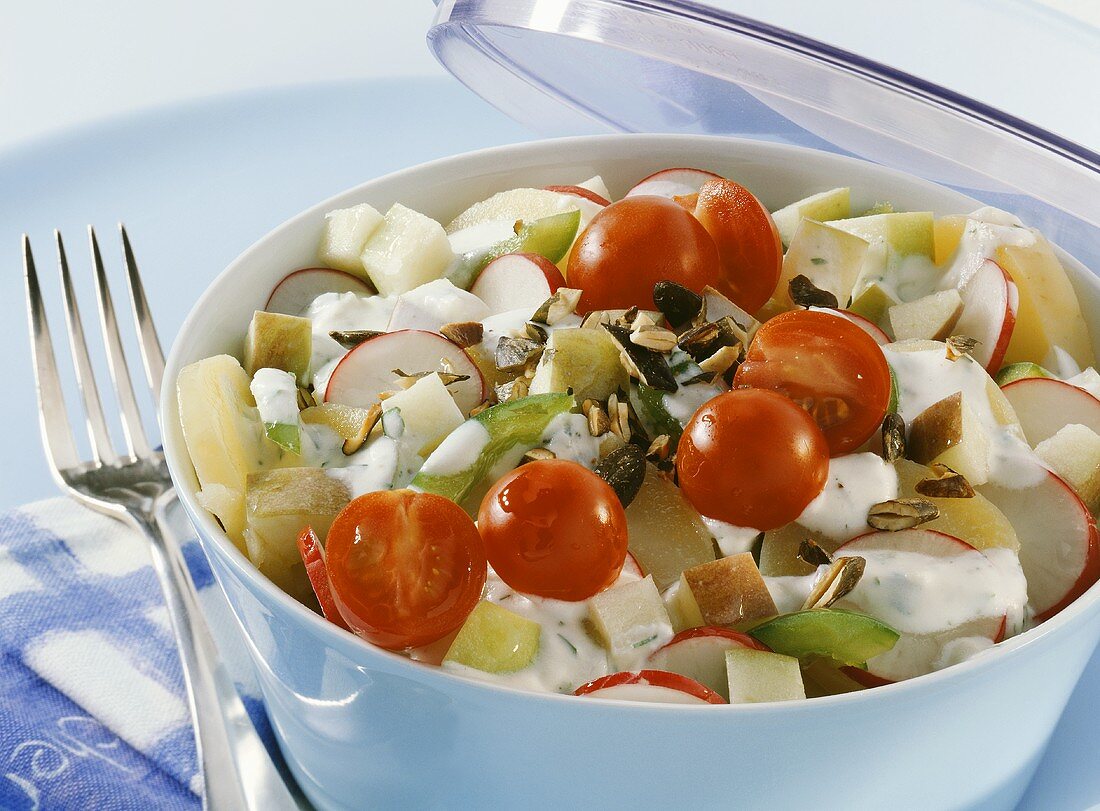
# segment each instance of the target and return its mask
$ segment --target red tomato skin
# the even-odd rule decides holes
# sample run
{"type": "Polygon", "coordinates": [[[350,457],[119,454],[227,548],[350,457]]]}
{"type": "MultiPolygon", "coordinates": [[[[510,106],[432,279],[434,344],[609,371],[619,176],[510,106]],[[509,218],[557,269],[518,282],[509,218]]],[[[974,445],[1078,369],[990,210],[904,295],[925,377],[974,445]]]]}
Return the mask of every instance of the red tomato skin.
{"type": "Polygon", "coordinates": [[[625,512],[612,488],[595,474],[576,463],[563,460],[541,460],[524,464],[499,479],[484,497],[479,512],[478,526],[485,543],[487,557],[497,575],[518,592],[567,601],[583,601],[616,582],[627,556],[627,528],[625,512]]]}
{"type": "MultiPolygon", "coordinates": [[[[720,254],[721,276],[716,288],[748,313],[756,313],[773,295],[782,270],[783,252],[780,237],[770,213],[750,191],[731,180],[718,179],[705,182],[696,196],[694,214],[714,240],[720,254]]],[[[684,204],[690,202],[690,197],[684,197],[684,204]]]]}
{"type": "Polygon", "coordinates": [[[337,608],[333,598],[322,547],[312,527],[306,527],[297,538],[297,545],[306,570],[307,575],[316,596],[324,617],[334,624],[346,630],[350,630],[337,608]]]}
{"type": "Polygon", "coordinates": [[[888,407],[892,385],[889,367],[882,351],[874,339],[856,324],[828,313],[794,310],[772,318],[759,329],[734,377],[734,386],[772,389],[803,404],[832,397],[843,400],[849,415],[835,423],[830,415],[818,419],[833,457],[856,450],[879,429],[888,407]]]}
{"type": "Polygon", "coordinates": [[[708,285],[715,285],[721,276],[718,250],[712,238],[694,216],[672,200],[656,196],[641,195],[622,199],[598,212],[578,238],[571,252],[566,276],[570,287],[581,289],[580,311],[636,307],[654,310],[653,287],[658,281],[672,280],[698,292],[708,285]]]}
{"type": "Polygon", "coordinates": [[[767,531],[793,522],[823,489],[828,475],[828,447],[823,434],[808,413],[780,394],[762,389],[740,389],[720,394],[699,408],[685,427],[678,446],[676,463],[679,484],[686,498],[704,515],[744,527],[767,531]]]}
{"type": "Polygon", "coordinates": [[[334,603],[352,630],[374,644],[393,651],[431,644],[459,627],[480,600],[487,573],[484,545],[471,518],[454,502],[434,494],[402,490],[370,492],[353,500],[333,521],[325,545],[334,603]]]}

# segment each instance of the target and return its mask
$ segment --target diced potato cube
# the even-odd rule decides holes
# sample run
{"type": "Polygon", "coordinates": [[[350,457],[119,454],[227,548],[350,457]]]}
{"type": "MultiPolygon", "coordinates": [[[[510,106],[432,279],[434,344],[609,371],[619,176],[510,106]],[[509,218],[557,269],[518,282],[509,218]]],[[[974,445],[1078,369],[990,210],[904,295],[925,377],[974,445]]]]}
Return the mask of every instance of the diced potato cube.
{"type": "Polygon", "coordinates": [[[854,294],[852,302],[848,308],[851,312],[855,313],[877,324],[882,324],[888,310],[898,303],[897,299],[878,282],[871,282],[854,294]]]}
{"type": "Polygon", "coordinates": [[[701,611],[683,575],[681,575],[680,580],[664,592],[664,600],[674,629],[677,633],[684,630],[705,625],[701,611]]]}
{"type": "Polygon", "coordinates": [[[578,404],[589,398],[604,401],[619,389],[627,387],[628,379],[619,357],[620,350],[605,330],[575,328],[554,330],[550,335],[529,388],[531,394],[572,391],[578,404]]]}
{"type": "Polygon", "coordinates": [[[200,497],[204,505],[217,516],[228,536],[239,548],[244,548],[246,476],[255,471],[278,463],[280,449],[264,439],[264,429],[250,389],[249,377],[236,359],[227,355],[218,355],[190,364],[181,371],[177,380],[177,395],[180,421],[188,451],[201,488],[200,497]]]}
{"type": "Polygon", "coordinates": [[[1035,450],[1039,457],[1059,476],[1072,486],[1094,515],[1100,512],[1100,435],[1084,425],[1071,424],[1063,427],[1053,436],[1039,443],[1035,450]]]}
{"type": "Polygon", "coordinates": [[[909,457],[923,464],[941,463],[960,473],[974,486],[988,482],[989,468],[990,440],[979,418],[965,400],[962,392],[957,392],[931,405],[917,416],[912,422],[908,444],[909,457]]]}
{"type": "Polygon", "coordinates": [[[320,539],[324,539],[334,518],[351,501],[347,486],[320,469],[303,467],[272,470],[249,475],[246,495],[247,521],[245,540],[249,557],[259,570],[284,591],[305,604],[311,603],[314,598],[297,546],[297,537],[306,526],[312,526],[320,539]]]}
{"type": "Polygon", "coordinates": [[[362,277],[366,276],[361,256],[366,243],[383,222],[383,216],[374,208],[368,204],[361,204],[347,208],[330,211],[325,216],[324,228],[318,252],[319,260],[323,265],[353,273],[362,277]]]}
{"type": "Polygon", "coordinates": [[[963,311],[963,302],[957,290],[954,288],[930,294],[914,301],[898,304],[889,308],[888,315],[895,340],[921,339],[944,340],[950,336],[963,311]]]}
{"type": "Polygon", "coordinates": [[[832,553],[842,542],[828,538],[822,534],[808,530],[797,523],[793,522],[782,527],[765,532],[760,550],[759,567],[762,574],[769,577],[790,576],[802,576],[813,573],[816,567],[806,563],[798,555],[803,540],[810,540],[827,552],[832,553]]]}
{"type": "Polygon", "coordinates": [[[620,669],[630,669],[672,636],[672,628],[670,618],[652,577],[648,576],[641,580],[619,584],[592,597],[588,602],[590,618],[608,649],[613,664],[620,669]]]}
{"type": "Polygon", "coordinates": [[[435,279],[441,278],[454,256],[445,232],[438,222],[400,204],[394,204],[387,213],[382,224],[368,240],[361,255],[362,264],[371,281],[380,294],[387,296],[401,294],[435,279]]]}
{"type": "Polygon", "coordinates": [[[294,374],[300,384],[305,385],[308,381],[312,348],[312,338],[311,323],[309,319],[272,312],[255,311],[245,341],[245,370],[252,376],[261,368],[279,369],[294,374]]]}
{"type": "Polygon", "coordinates": [[[408,443],[414,452],[424,458],[434,450],[444,438],[464,421],[463,415],[438,374],[434,373],[417,380],[410,388],[395,394],[381,402],[384,412],[399,408],[404,427],[402,441],[408,443]]]}
{"type": "Polygon", "coordinates": [[[518,615],[494,603],[483,600],[477,604],[462,626],[445,655],[443,662],[453,662],[490,673],[509,673],[521,670],[529,666],[537,656],[540,645],[541,626],[537,622],[518,615]]]}
{"type": "Polygon", "coordinates": [[[747,552],[723,558],[693,567],[684,571],[683,578],[697,604],[704,623],[708,625],[731,626],[748,620],[765,618],[777,614],[776,606],[751,554],[747,552]]]}
{"type": "Polygon", "coordinates": [[[730,703],[756,703],[805,699],[806,695],[798,660],[789,656],[746,648],[734,648],[726,652],[726,661],[730,703]]]}
{"type": "Polygon", "coordinates": [[[699,564],[714,560],[715,554],[712,536],[697,512],[686,499],[679,488],[661,476],[653,465],[649,465],[641,488],[625,512],[627,516],[629,548],[645,572],[651,575],[658,588],[663,590],[677,581],[684,570],[699,564]]]}
{"type": "Polygon", "coordinates": [[[795,232],[784,258],[782,272],[774,296],[784,311],[796,307],[789,295],[789,282],[798,275],[806,276],[816,287],[834,294],[842,308],[847,305],[852,295],[854,285],[863,266],[869,245],[865,239],[842,230],[808,219],[803,219],[795,232]]]}

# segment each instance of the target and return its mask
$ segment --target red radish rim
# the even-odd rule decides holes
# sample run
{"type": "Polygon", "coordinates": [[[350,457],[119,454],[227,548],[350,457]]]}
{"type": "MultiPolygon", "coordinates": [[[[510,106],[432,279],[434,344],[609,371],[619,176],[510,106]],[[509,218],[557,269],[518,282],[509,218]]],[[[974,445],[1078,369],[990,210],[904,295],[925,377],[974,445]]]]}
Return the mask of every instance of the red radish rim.
{"type": "Polygon", "coordinates": [[[684,630],[678,633],[674,637],[651,654],[650,659],[666,649],[678,643],[693,639],[706,638],[719,638],[734,642],[742,647],[767,652],[772,652],[770,648],[763,643],[747,634],[730,629],[716,626],[701,626],[684,630]]]}
{"type": "Polygon", "coordinates": [[[299,274],[321,272],[334,274],[338,274],[352,280],[363,287],[367,294],[372,294],[375,292],[368,282],[348,272],[333,268],[321,267],[313,267],[301,268],[289,273],[277,282],[265,302],[264,310],[269,311],[270,304],[278,292],[280,287],[289,280],[299,274]]]}
{"type": "Polygon", "coordinates": [[[709,176],[709,179],[723,179],[722,176],[708,170],[700,169],[693,167],[668,167],[649,174],[638,181],[631,187],[633,189],[664,174],[674,172],[687,172],[700,174],[709,176]]]}
{"type": "Polygon", "coordinates": [[[327,566],[322,545],[312,527],[307,526],[298,536],[297,544],[300,555],[306,570],[307,576],[325,618],[337,626],[350,631],[349,627],[337,608],[332,592],[327,572],[327,566]]]}
{"type": "Polygon", "coordinates": [[[890,337],[878,325],[866,318],[849,310],[843,309],[836,311],[842,314],[846,318],[862,328],[881,346],[890,343],[890,337]]]}
{"type": "MultiPolygon", "coordinates": [[[[934,529],[923,529],[919,527],[899,531],[902,532],[918,532],[936,535],[956,542],[967,550],[977,552],[981,555],[981,551],[972,545],[957,537],[934,529]]],[[[847,547],[859,541],[874,536],[895,537],[900,533],[883,530],[872,530],[847,541],[835,550],[834,557],[847,547]]]]}
{"type": "Polygon", "coordinates": [[[583,187],[572,185],[550,185],[544,187],[544,190],[556,192],[562,194],[577,196],[604,207],[610,205],[611,201],[592,191],[583,187]]]}
{"type": "Polygon", "coordinates": [[[1083,394],[1100,405],[1100,399],[1090,391],[1063,380],[1055,378],[1039,377],[1025,377],[1012,381],[1001,386],[1002,391],[1006,391],[1011,388],[1019,386],[1019,384],[1033,384],[1037,382],[1042,382],[1045,384],[1058,384],[1065,387],[1077,393],[1083,394]]]}
{"type": "Polygon", "coordinates": [[[851,679],[866,688],[874,688],[896,683],[892,680],[881,677],[855,666],[844,665],[838,669],[851,679]]]}
{"type": "Polygon", "coordinates": [[[667,671],[645,669],[638,671],[622,671],[595,679],[580,686],[574,692],[574,696],[583,696],[606,688],[638,684],[665,688],[678,691],[713,704],[729,704],[722,696],[704,685],[688,677],[667,671]]]}
{"type": "MultiPolygon", "coordinates": [[[[1036,623],[1041,623],[1057,614],[1075,601],[1100,579],[1100,533],[1094,520],[1090,525],[1089,536],[1087,544],[1085,564],[1079,576],[1064,596],[1052,606],[1037,614],[1034,619],[1036,623]]],[[[1071,493],[1077,500],[1086,515],[1091,515],[1081,500],[1068,484],[1052,473],[1071,493]]]]}
{"type": "Polygon", "coordinates": [[[475,287],[489,269],[495,264],[505,259],[521,257],[531,261],[542,270],[552,295],[557,289],[566,285],[566,281],[559,268],[547,258],[539,254],[528,252],[516,252],[502,255],[492,260],[483,268],[470,286],[470,292],[473,293],[475,287]]]}
{"type": "MultiPolygon", "coordinates": [[[[451,344],[466,357],[476,373],[480,386],[480,399],[484,400],[487,394],[485,378],[477,364],[467,352],[456,344],[440,334],[426,330],[416,329],[409,329],[383,333],[372,337],[364,341],[345,354],[336,365],[329,379],[330,383],[326,386],[324,402],[329,402],[329,398],[332,387],[331,382],[342,365],[357,351],[362,347],[374,341],[403,333],[422,333],[447,342],[451,344]]],[[[476,379],[471,376],[471,380],[476,379]]]]}
{"type": "Polygon", "coordinates": [[[1007,351],[1016,322],[1019,303],[1019,295],[1017,286],[1009,273],[997,263],[993,262],[1000,270],[1006,282],[1006,309],[1004,321],[998,339],[986,368],[995,373],[1001,366],[1007,351]]]}

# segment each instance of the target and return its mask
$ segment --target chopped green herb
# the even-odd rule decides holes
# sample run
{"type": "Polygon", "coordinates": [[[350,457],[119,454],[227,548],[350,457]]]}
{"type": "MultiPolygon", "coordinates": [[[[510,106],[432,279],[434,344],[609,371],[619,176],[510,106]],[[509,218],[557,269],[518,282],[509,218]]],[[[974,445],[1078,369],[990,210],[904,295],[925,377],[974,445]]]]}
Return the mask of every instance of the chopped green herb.
{"type": "Polygon", "coordinates": [[[655,634],[648,638],[635,643],[631,646],[634,648],[638,648],[643,647],[647,645],[657,639],[657,635],[655,634]]]}
{"type": "Polygon", "coordinates": [[[578,649],[563,635],[559,633],[557,635],[571,650],[574,655],[578,654],[578,649]]]}
{"type": "Polygon", "coordinates": [[[820,257],[812,257],[810,262],[814,265],[821,265],[827,263],[827,259],[820,257]]]}

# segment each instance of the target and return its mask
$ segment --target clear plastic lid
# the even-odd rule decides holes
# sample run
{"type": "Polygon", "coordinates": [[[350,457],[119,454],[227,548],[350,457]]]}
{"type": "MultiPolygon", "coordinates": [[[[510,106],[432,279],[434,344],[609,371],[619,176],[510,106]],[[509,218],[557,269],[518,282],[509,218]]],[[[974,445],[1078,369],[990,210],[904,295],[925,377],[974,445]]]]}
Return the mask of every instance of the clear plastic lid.
{"type": "MultiPolygon", "coordinates": [[[[949,186],[1015,213],[1094,269],[1100,269],[1100,155],[1028,123],[920,79],[822,43],[715,8],[681,0],[442,0],[427,40],[437,57],[458,79],[502,111],[540,134],[576,134],[613,131],[727,134],[779,141],[854,155],[949,186]]],[[[1088,104],[1089,99],[1066,99],[1067,103],[1088,104]]]]}

